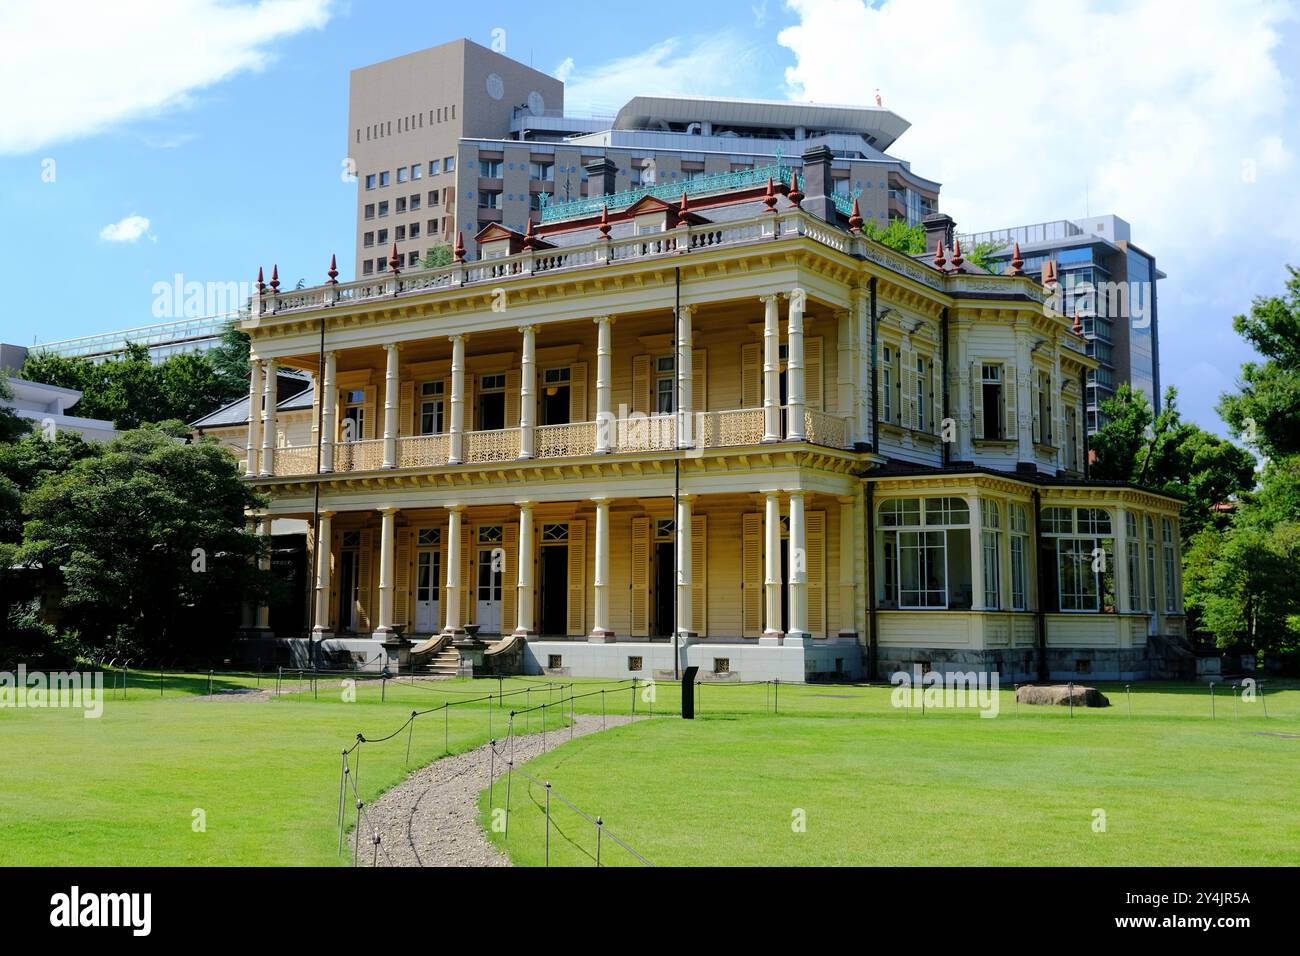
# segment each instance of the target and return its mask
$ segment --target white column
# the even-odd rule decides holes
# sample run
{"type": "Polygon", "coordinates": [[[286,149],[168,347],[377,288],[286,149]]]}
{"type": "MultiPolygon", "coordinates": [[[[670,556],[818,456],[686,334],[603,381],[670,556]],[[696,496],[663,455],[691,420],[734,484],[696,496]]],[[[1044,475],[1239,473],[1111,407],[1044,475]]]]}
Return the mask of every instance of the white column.
{"type": "Polygon", "coordinates": [[[677,583],[677,632],[679,639],[690,638],[697,636],[692,629],[692,550],[691,543],[692,495],[679,494],[675,524],[677,583]]]}
{"type": "Polygon", "coordinates": [[[534,564],[533,501],[517,501],[520,510],[517,570],[517,622],[514,634],[518,636],[528,636],[535,633],[533,620],[534,592],[533,568],[534,564]]]}
{"type": "Polygon", "coordinates": [[[610,553],[609,530],[609,498],[596,498],[595,545],[595,560],[594,583],[595,601],[594,606],[593,627],[588,640],[595,643],[614,643],[616,634],[610,629],[609,604],[609,565],[610,553]]]}
{"type": "Polygon", "coordinates": [[[764,617],[765,625],[759,644],[773,645],[779,644],[783,635],[781,624],[781,592],[782,582],[780,552],[781,546],[781,523],[779,494],[774,491],[765,491],[764,554],[764,588],[765,608],[764,617]]]}
{"type": "Polygon", "coordinates": [[[848,309],[836,313],[838,351],[837,372],[837,398],[839,412],[847,417],[846,443],[851,449],[858,440],[857,391],[856,371],[857,365],[857,340],[855,334],[854,313],[848,309]]]}
{"type": "Polygon", "coordinates": [[[612,354],[611,335],[613,319],[609,316],[601,316],[594,319],[598,327],[596,378],[596,430],[595,453],[606,453],[613,449],[615,428],[613,418],[611,400],[612,376],[612,354]]]}
{"type": "Polygon", "coordinates": [[[858,551],[854,546],[857,519],[856,498],[852,496],[842,496],[837,499],[839,504],[839,545],[838,549],[840,625],[837,635],[842,638],[856,638],[855,614],[857,605],[856,594],[855,557],[858,551]]]}
{"type": "Polygon", "coordinates": [[[806,529],[804,493],[800,491],[792,491],[789,500],[789,608],[790,626],[784,640],[785,645],[799,645],[811,636],[808,632],[807,597],[807,564],[806,529]]]}
{"type": "Polygon", "coordinates": [[[334,445],[337,430],[336,419],[337,388],[335,384],[337,372],[335,352],[331,351],[325,354],[325,365],[321,384],[322,392],[318,399],[322,404],[321,431],[321,472],[333,472],[334,445]]]}
{"type": "Polygon", "coordinates": [[[791,294],[788,323],[787,370],[788,414],[786,438],[791,441],[803,441],[806,437],[804,417],[805,399],[804,337],[803,318],[804,292],[797,289],[791,294]]]}
{"type": "Polygon", "coordinates": [[[258,463],[261,439],[261,406],[262,396],[261,363],[259,359],[250,357],[249,412],[247,442],[246,476],[251,477],[259,474],[258,463]]]}
{"type": "Polygon", "coordinates": [[[385,344],[386,356],[385,391],[382,468],[395,468],[397,463],[397,447],[399,407],[399,361],[400,345],[396,343],[385,344]]]}
{"type": "Polygon", "coordinates": [[[449,435],[449,449],[448,464],[459,464],[463,462],[464,454],[464,387],[465,335],[458,334],[450,337],[452,343],[451,378],[451,416],[449,435]]]}
{"type": "Polygon", "coordinates": [[[465,634],[462,622],[460,580],[462,558],[461,553],[461,530],[463,506],[451,504],[448,508],[449,514],[448,537],[446,550],[447,558],[446,579],[442,597],[445,614],[445,625],[442,633],[456,636],[465,634]]]}
{"type": "MultiPolygon", "coordinates": [[[[1115,514],[1114,531],[1113,578],[1116,595],[1116,606],[1119,613],[1129,613],[1133,611],[1129,594],[1128,540],[1124,509],[1117,508],[1115,514]]],[[[1122,637],[1127,638],[1127,629],[1121,628],[1122,637]]]]}
{"type": "MultiPolygon", "coordinates": [[[[265,550],[259,557],[259,568],[263,571],[269,573],[271,569],[270,540],[272,533],[272,520],[270,516],[264,515],[257,519],[258,525],[258,533],[262,537],[265,550]]],[[[258,603],[255,616],[256,628],[261,631],[269,631],[269,606],[264,599],[258,603]]]]}
{"type": "MultiPolygon", "coordinates": [[[[972,495],[968,497],[970,517],[970,534],[972,593],[971,610],[986,610],[984,599],[983,556],[982,537],[982,503],[979,495],[972,495]]],[[[948,581],[949,598],[951,602],[953,582],[948,581]]]]}
{"type": "Polygon", "coordinates": [[[316,554],[315,599],[315,620],[312,632],[314,638],[320,639],[332,636],[330,623],[332,522],[333,512],[323,510],[319,515],[317,539],[315,543],[316,554]]]}
{"type": "Polygon", "coordinates": [[[677,428],[677,448],[690,448],[694,446],[693,425],[694,404],[692,387],[693,381],[692,359],[693,349],[692,324],[692,307],[686,306],[679,309],[677,319],[677,342],[676,371],[678,387],[677,428]]]}
{"type": "Polygon", "coordinates": [[[372,633],[373,638],[382,640],[391,636],[394,630],[395,540],[395,524],[396,508],[382,508],[381,513],[381,540],[379,570],[379,601],[377,626],[372,633]]]}
{"type": "Polygon", "coordinates": [[[779,382],[780,370],[779,297],[775,294],[760,297],[765,309],[764,320],[763,402],[764,418],[763,442],[780,441],[783,437],[781,429],[780,388],[779,382]]]}
{"type": "Polygon", "coordinates": [[[536,386],[536,326],[521,326],[522,342],[520,400],[520,458],[535,458],[536,386]]]}
{"type": "Polygon", "coordinates": [[[274,459],[277,436],[276,416],[277,376],[275,359],[264,361],[263,401],[264,405],[263,416],[262,452],[260,472],[262,476],[274,475],[274,459]]]}

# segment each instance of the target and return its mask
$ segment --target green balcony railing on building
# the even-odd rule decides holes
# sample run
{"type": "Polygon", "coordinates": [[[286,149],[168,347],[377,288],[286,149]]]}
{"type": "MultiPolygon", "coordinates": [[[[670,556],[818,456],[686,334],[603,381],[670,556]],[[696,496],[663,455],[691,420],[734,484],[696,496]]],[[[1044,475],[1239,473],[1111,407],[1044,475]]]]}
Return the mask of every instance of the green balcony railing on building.
{"type": "Polygon", "coordinates": [[[541,221],[545,223],[597,214],[604,207],[614,210],[626,208],[647,195],[667,201],[679,199],[684,192],[688,196],[719,192],[766,183],[769,177],[776,183],[789,183],[792,169],[779,163],[760,167],[699,176],[692,179],[639,187],[603,196],[585,198],[557,204],[548,203],[542,207],[541,221]]]}

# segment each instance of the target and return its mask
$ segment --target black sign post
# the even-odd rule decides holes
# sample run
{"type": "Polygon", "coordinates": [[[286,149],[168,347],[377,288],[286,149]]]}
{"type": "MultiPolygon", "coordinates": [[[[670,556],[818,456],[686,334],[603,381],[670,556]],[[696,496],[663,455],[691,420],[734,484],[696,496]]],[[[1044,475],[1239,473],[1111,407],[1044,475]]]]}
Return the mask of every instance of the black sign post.
{"type": "Polygon", "coordinates": [[[682,694],[681,713],[683,719],[694,720],[695,708],[694,682],[698,671],[698,666],[688,666],[684,671],[681,683],[682,694]]]}

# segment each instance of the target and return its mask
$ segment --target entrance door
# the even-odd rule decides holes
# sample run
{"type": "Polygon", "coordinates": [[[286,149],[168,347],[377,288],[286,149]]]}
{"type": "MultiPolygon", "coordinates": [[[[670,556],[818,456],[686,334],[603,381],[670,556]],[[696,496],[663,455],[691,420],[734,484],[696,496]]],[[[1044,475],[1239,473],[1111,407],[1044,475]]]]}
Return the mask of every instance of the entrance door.
{"type": "Polygon", "coordinates": [[[507,427],[505,416],[505,374],[491,374],[481,376],[479,381],[478,404],[478,430],[485,431],[498,430],[507,427]]]}
{"type": "Polygon", "coordinates": [[[431,634],[440,630],[440,590],[442,578],[442,568],[440,542],[440,529],[421,529],[418,533],[416,560],[415,629],[417,633],[431,634]]]}
{"type": "Polygon", "coordinates": [[[671,636],[674,625],[675,559],[675,547],[671,541],[657,541],[654,550],[654,574],[653,578],[654,596],[654,611],[655,617],[651,635],[662,637],[671,636]]]}
{"type": "Polygon", "coordinates": [[[540,633],[547,636],[566,636],[568,628],[567,618],[568,602],[568,543],[545,544],[540,550],[540,565],[539,572],[541,616],[540,633]]]}
{"type": "Polygon", "coordinates": [[[358,566],[359,552],[357,546],[350,546],[348,542],[355,540],[354,536],[359,537],[356,532],[345,532],[344,537],[344,546],[340,553],[339,570],[339,602],[337,619],[339,632],[350,632],[355,630],[356,618],[356,604],[358,583],[358,566]]]}
{"type": "Polygon", "coordinates": [[[540,421],[542,425],[557,425],[570,423],[570,368],[565,368],[547,369],[544,373],[540,412],[540,421]]]}
{"type": "Polygon", "coordinates": [[[475,621],[478,625],[480,634],[497,635],[501,633],[501,610],[503,579],[503,552],[499,545],[493,546],[480,545],[477,552],[476,569],[476,596],[475,621]]]}

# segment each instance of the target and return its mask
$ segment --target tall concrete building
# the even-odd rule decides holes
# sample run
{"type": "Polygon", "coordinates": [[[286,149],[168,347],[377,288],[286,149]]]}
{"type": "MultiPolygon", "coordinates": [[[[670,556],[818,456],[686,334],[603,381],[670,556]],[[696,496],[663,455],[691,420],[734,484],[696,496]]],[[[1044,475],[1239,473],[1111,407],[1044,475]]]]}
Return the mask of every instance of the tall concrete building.
{"type": "Polygon", "coordinates": [[[571,215],[591,195],[614,211],[649,193],[667,198],[739,184],[746,174],[777,161],[798,168],[807,149],[823,145],[833,151],[833,190],[844,199],[857,198],[864,221],[881,226],[898,217],[915,224],[937,208],[940,184],[912,173],[908,163],[886,152],[910,124],[883,106],[846,106],[702,97],[636,96],[611,117],[566,115],[562,82],[464,39],[352,71],[348,147],[358,176],[356,276],[386,272],[394,242],[402,270],[416,265],[433,245],[463,243],[468,253],[477,251],[476,234],[494,222],[523,232],[527,222],[571,215]]]}
{"type": "Polygon", "coordinates": [[[1054,270],[1061,290],[1061,312],[1078,317],[1088,344],[1088,353],[1099,361],[1099,367],[1089,374],[1087,386],[1087,427],[1091,434],[1104,422],[1100,406],[1124,382],[1146,395],[1158,412],[1161,398],[1158,350],[1159,334],[1157,280],[1167,277],[1157,268],[1155,257],[1132,242],[1130,224],[1118,216],[1107,214],[1075,220],[1061,220],[964,235],[960,239],[968,250],[981,243],[997,243],[1000,248],[991,258],[999,263],[1009,263],[1018,247],[1025,272],[1042,280],[1045,269],[1054,270]]]}

